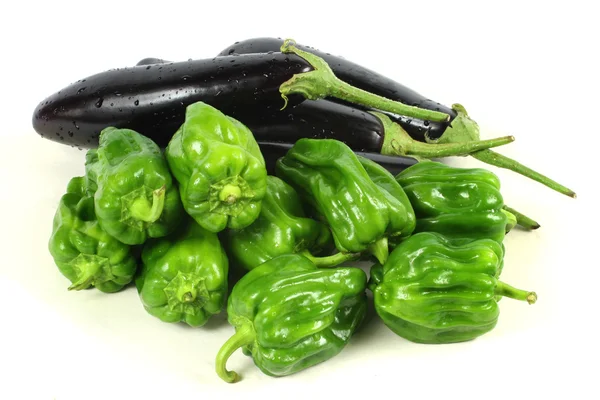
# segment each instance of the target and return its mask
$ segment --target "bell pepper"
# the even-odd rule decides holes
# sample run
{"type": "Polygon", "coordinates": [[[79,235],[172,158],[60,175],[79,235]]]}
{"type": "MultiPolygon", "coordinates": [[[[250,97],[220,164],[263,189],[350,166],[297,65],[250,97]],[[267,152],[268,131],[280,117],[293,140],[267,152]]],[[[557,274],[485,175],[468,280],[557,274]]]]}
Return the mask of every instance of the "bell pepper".
{"type": "Polygon", "coordinates": [[[193,327],[203,326],[212,315],[219,313],[224,306],[228,287],[228,260],[216,234],[206,230],[190,219],[180,230],[166,237],[148,241],[143,249],[141,274],[136,280],[136,285],[142,303],[147,312],[165,322],[183,322],[193,327]]]}
{"type": "Polygon", "coordinates": [[[414,227],[414,213],[410,204],[402,193],[402,189],[388,172],[364,159],[360,158],[343,142],[330,139],[300,139],[276,165],[276,174],[296,189],[300,195],[322,220],[326,221],[332,232],[336,246],[339,251],[353,253],[366,252],[373,255],[383,264],[388,254],[388,237],[403,237],[409,235],[414,227]]]}
{"type": "Polygon", "coordinates": [[[61,198],[53,220],[53,229],[48,245],[49,251],[59,271],[72,282],[68,290],[81,290],[93,287],[103,292],[109,293],[116,292],[132,281],[137,268],[136,260],[132,254],[130,246],[119,241],[106,232],[99,223],[96,216],[93,197],[89,196],[85,177],[75,177],[70,180],[66,192],[61,198]]]}
{"type": "Polygon", "coordinates": [[[532,305],[538,299],[535,293],[518,289],[498,280],[504,253],[501,244],[491,239],[477,239],[469,242],[446,237],[438,233],[422,232],[413,235],[399,244],[392,252],[384,265],[375,265],[371,270],[369,288],[373,291],[375,309],[386,325],[399,336],[418,343],[451,343],[471,340],[492,330],[496,325],[499,317],[498,296],[502,296],[525,301],[532,305]]]}
{"type": "Polygon", "coordinates": [[[245,274],[235,285],[229,298],[227,308],[228,320],[235,328],[236,332],[220,349],[216,358],[216,372],[225,381],[231,383],[238,381],[240,377],[237,373],[226,369],[226,361],[241,346],[245,354],[252,357],[255,365],[268,376],[286,376],[300,371],[330,359],[341,352],[364,319],[367,306],[366,290],[366,275],[362,269],[339,267],[328,269],[319,269],[309,259],[297,254],[289,254],[273,258],[245,274]]]}
{"type": "Polygon", "coordinates": [[[132,130],[110,127],[103,130],[100,135],[98,149],[91,149],[86,156],[86,182],[89,190],[94,191],[96,213],[101,226],[110,234],[125,244],[134,245],[142,244],[149,238],[162,237],[174,231],[184,214],[179,195],[166,162],[159,147],[150,139],[132,130]]]}
{"type": "Polygon", "coordinates": [[[323,257],[314,256],[322,251],[330,248],[333,244],[331,233],[326,225],[313,219],[306,217],[302,204],[295,190],[289,185],[275,176],[267,176],[267,191],[262,203],[261,211],[257,220],[249,226],[240,230],[225,230],[224,240],[231,262],[245,269],[250,270],[271,259],[283,254],[297,253],[302,254],[318,266],[323,267],[331,267],[350,260],[358,258],[359,254],[351,253],[339,253],[323,257]]]}
{"type": "Polygon", "coordinates": [[[179,184],[181,198],[186,212],[195,219],[197,223],[209,231],[217,233],[227,228],[242,229],[254,222],[260,213],[261,203],[266,191],[266,179],[267,173],[264,159],[251,131],[239,121],[225,115],[215,108],[202,102],[190,104],[186,109],[185,121],[170,140],[165,153],[171,170],[179,184]]]}
{"type": "Polygon", "coordinates": [[[497,176],[489,170],[478,168],[458,168],[431,161],[422,161],[401,172],[396,178],[410,200],[417,218],[415,232],[438,232],[448,237],[461,238],[468,240],[483,238],[489,238],[501,243],[507,231],[516,223],[515,217],[504,209],[504,201],[500,189],[500,182],[497,176]]]}

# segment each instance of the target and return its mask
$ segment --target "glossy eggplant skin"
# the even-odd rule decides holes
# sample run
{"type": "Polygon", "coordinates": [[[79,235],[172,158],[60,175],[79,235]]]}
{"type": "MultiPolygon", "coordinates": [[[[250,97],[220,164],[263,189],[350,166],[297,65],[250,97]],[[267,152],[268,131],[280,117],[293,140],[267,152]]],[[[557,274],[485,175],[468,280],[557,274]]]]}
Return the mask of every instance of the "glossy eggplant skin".
{"type": "MultiPolygon", "coordinates": [[[[225,114],[243,121],[245,115],[267,112],[280,109],[284,103],[279,92],[280,85],[295,74],[309,71],[313,68],[299,56],[277,53],[267,54],[253,54],[159,64],[139,65],[134,67],[110,70],[88,77],[70,85],[41,102],[34,112],[32,121],[34,129],[42,136],[62,143],[83,148],[97,147],[99,133],[106,127],[126,128],[134,130],[154,140],[159,146],[164,147],[183,122],[187,106],[200,100],[215,107],[225,114]]],[[[299,95],[290,97],[289,108],[305,100],[299,95]]]]}
{"type": "Polygon", "coordinates": [[[289,107],[282,111],[273,109],[263,113],[248,114],[241,120],[253,133],[258,142],[276,142],[293,143],[302,138],[336,139],[342,141],[355,151],[381,153],[385,132],[384,127],[380,119],[374,115],[362,110],[326,100],[307,100],[295,106],[289,107]]]}
{"type": "MultiPolygon", "coordinates": [[[[456,112],[449,107],[434,101],[395,81],[357,64],[340,57],[323,52],[308,46],[296,44],[296,47],[319,56],[325,60],[338,78],[354,86],[396,101],[426,109],[443,112],[451,115],[451,120],[457,116],[456,112]]],[[[237,42],[220,52],[217,56],[227,56],[277,52],[285,40],[278,38],[260,37],[237,42]]],[[[394,121],[398,123],[416,140],[425,141],[425,135],[433,139],[441,137],[449,123],[441,123],[408,118],[402,116],[390,115],[394,121]]],[[[331,101],[340,102],[337,98],[331,101]]]]}
{"type": "MultiPolygon", "coordinates": [[[[414,158],[402,156],[388,156],[369,152],[353,151],[357,155],[371,160],[382,166],[394,176],[405,170],[407,168],[419,162],[414,158]]],[[[257,142],[265,159],[268,174],[275,175],[275,165],[277,160],[282,157],[293,147],[294,143],[262,142],[257,142]]]]}

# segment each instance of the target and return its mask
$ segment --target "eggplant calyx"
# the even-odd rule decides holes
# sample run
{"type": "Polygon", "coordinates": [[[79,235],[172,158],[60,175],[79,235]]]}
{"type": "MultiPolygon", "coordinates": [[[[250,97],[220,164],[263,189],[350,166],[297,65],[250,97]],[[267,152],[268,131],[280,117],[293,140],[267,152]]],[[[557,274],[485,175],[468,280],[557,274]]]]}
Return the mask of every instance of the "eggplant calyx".
{"type": "Polygon", "coordinates": [[[392,121],[387,115],[376,112],[370,112],[381,120],[384,130],[384,138],[381,153],[385,155],[410,156],[419,159],[426,159],[451,156],[464,156],[480,150],[503,145],[513,142],[515,138],[511,136],[481,141],[470,141],[454,143],[425,143],[414,140],[409,135],[400,125],[392,121]]]}
{"type": "MultiPolygon", "coordinates": [[[[469,154],[480,161],[496,167],[510,170],[540,183],[558,192],[574,198],[577,196],[574,191],[544,175],[522,164],[517,161],[488,149],[473,152],[469,154]]],[[[454,104],[451,108],[457,112],[457,116],[439,139],[433,140],[426,137],[427,143],[440,144],[461,143],[474,140],[479,140],[480,134],[478,124],[469,117],[464,107],[459,104],[454,104]]]]}
{"type": "Polygon", "coordinates": [[[439,122],[446,122],[450,120],[450,115],[440,112],[407,105],[366,91],[353,86],[339,79],[324,59],[316,55],[297,48],[294,41],[290,39],[286,39],[280,49],[283,54],[294,54],[304,59],[312,66],[313,70],[296,74],[280,86],[280,93],[285,102],[283,108],[287,107],[288,95],[293,94],[300,94],[307,99],[315,100],[332,97],[368,107],[374,109],[414,118],[439,122]]]}

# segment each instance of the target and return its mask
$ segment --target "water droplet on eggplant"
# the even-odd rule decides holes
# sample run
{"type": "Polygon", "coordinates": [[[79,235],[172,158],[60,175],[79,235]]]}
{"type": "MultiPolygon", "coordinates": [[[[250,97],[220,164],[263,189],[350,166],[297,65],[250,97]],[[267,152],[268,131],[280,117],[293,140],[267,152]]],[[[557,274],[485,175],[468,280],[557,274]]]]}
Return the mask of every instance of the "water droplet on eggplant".
{"type": "Polygon", "coordinates": [[[96,107],[98,108],[102,107],[103,102],[103,98],[100,98],[95,104],[96,107]]]}
{"type": "Polygon", "coordinates": [[[139,100],[135,100],[134,103],[135,106],[139,106],[139,100]]]}

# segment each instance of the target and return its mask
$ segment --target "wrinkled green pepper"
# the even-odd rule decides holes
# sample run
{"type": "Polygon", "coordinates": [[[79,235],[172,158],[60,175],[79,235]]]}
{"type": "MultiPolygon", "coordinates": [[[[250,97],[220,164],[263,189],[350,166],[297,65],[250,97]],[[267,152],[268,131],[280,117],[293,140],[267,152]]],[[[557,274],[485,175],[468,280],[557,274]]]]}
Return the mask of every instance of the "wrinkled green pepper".
{"type": "Polygon", "coordinates": [[[431,161],[422,161],[401,172],[396,178],[409,198],[417,218],[415,233],[420,232],[439,232],[446,236],[468,240],[489,238],[501,243],[506,233],[516,223],[515,216],[503,209],[504,201],[500,191],[500,181],[493,172],[480,168],[458,168],[431,161]]]}
{"type": "Polygon", "coordinates": [[[501,244],[491,239],[479,239],[469,242],[445,237],[438,233],[421,232],[403,241],[393,250],[384,266],[376,265],[371,269],[369,285],[374,294],[375,309],[386,325],[399,336],[418,343],[451,343],[471,340],[492,330],[495,326],[499,317],[498,296],[502,296],[534,303],[537,299],[536,293],[517,289],[497,279],[504,255],[501,244]]]}
{"type": "Polygon", "coordinates": [[[216,372],[224,381],[232,383],[240,379],[237,373],[226,369],[226,361],[241,346],[245,355],[252,356],[257,367],[264,373],[271,376],[287,376],[327,360],[341,352],[363,320],[367,307],[366,292],[366,274],[361,269],[340,267],[321,270],[305,257],[294,253],[273,258],[244,275],[234,287],[228,301],[228,319],[237,331],[222,347],[216,358],[216,372]]]}
{"type": "Polygon", "coordinates": [[[315,257],[314,255],[331,247],[333,243],[331,233],[326,225],[318,221],[306,217],[302,204],[298,195],[292,187],[280,179],[274,176],[267,176],[267,190],[258,219],[252,225],[240,230],[226,230],[223,241],[227,249],[232,262],[248,271],[271,259],[283,254],[299,253],[308,258],[319,267],[330,267],[357,258],[358,254],[352,253],[339,253],[324,257],[315,257]]]}
{"type": "Polygon", "coordinates": [[[201,101],[187,106],[185,121],[172,138],[168,145],[165,153],[171,170],[179,184],[181,198],[186,212],[195,219],[198,224],[212,232],[220,232],[226,228],[241,229],[250,225],[259,216],[262,200],[266,191],[266,179],[267,173],[264,159],[251,131],[239,121],[225,115],[215,108],[201,101]]]}
{"type": "Polygon", "coordinates": [[[132,130],[110,127],[103,130],[100,135],[98,149],[90,149],[86,156],[86,183],[90,192],[94,192],[96,213],[101,226],[110,234],[125,244],[134,245],[142,244],[149,238],[162,237],[174,231],[182,219],[184,213],[179,194],[160,148],[150,139],[132,130]]]}
{"type": "Polygon", "coordinates": [[[204,325],[212,315],[219,313],[225,305],[228,286],[228,260],[216,234],[203,229],[190,218],[180,230],[169,236],[147,242],[142,253],[142,268],[140,276],[135,281],[143,305],[147,312],[165,322],[184,322],[191,326],[196,327],[204,325]]]}
{"type": "Polygon", "coordinates": [[[405,237],[411,234],[415,224],[414,212],[400,185],[395,181],[392,175],[376,164],[360,158],[345,144],[337,140],[325,139],[300,139],[276,165],[276,174],[296,189],[316,214],[330,226],[336,246],[340,251],[353,253],[366,252],[374,255],[382,264],[388,256],[388,237],[405,237]]]}
{"type": "Polygon", "coordinates": [[[49,250],[59,270],[72,284],[68,290],[81,290],[94,287],[103,292],[109,293],[116,292],[132,281],[137,268],[137,264],[131,252],[131,246],[122,243],[107,233],[100,225],[95,214],[93,197],[88,195],[85,177],[75,177],[70,180],[66,192],[61,198],[53,220],[53,230],[48,245],[49,250]]]}

